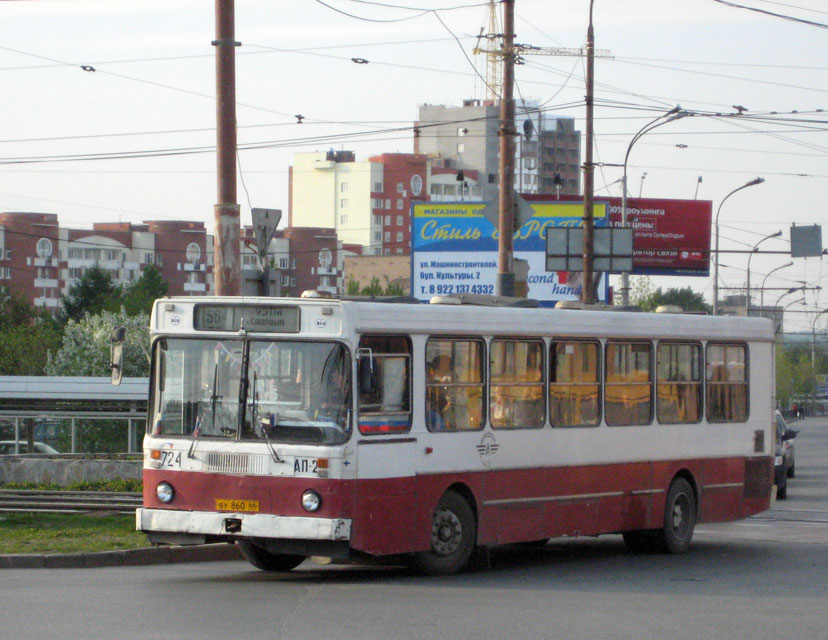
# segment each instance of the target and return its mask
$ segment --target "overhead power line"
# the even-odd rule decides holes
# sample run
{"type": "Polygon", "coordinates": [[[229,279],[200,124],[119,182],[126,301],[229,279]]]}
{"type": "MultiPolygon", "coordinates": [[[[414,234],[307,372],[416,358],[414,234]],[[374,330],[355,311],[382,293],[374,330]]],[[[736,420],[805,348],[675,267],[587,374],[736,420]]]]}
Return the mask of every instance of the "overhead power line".
{"type": "Polygon", "coordinates": [[[727,0],[712,0],[715,2],[731,7],[755,12],[770,16],[779,18],[790,21],[804,24],[821,28],[828,29],[828,24],[813,21],[773,12],[759,8],[746,6],[734,3],[727,0]]]}

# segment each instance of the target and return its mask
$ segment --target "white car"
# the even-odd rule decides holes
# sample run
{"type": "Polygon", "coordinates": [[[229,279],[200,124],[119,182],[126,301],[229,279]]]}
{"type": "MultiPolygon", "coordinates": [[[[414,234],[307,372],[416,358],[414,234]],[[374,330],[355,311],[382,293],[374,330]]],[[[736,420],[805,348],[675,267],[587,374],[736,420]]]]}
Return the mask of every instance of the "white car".
{"type": "MultiPolygon", "coordinates": [[[[58,454],[59,452],[47,444],[40,442],[34,442],[34,453],[43,454],[58,454]]],[[[0,441],[0,455],[9,454],[15,454],[15,440],[6,440],[4,441],[0,441]]],[[[18,441],[19,453],[27,453],[28,446],[26,441],[18,441]]]]}

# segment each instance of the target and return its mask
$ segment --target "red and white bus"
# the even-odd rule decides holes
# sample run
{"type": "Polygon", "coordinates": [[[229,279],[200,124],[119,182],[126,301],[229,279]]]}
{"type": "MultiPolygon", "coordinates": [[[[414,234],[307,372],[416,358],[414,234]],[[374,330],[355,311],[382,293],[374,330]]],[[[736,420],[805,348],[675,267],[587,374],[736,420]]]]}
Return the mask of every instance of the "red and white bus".
{"type": "Polygon", "coordinates": [[[540,541],[559,536],[622,534],[629,547],[681,552],[688,548],[696,523],[742,519],[769,508],[773,478],[774,335],[770,320],[606,311],[472,306],[453,296],[427,304],[393,304],[329,299],[219,298],[164,298],[155,303],[151,321],[152,349],[151,391],[144,451],[144,507],[137,512],[137,527],[156,543],[195,544],[213,541],[235,541],[252,564],[263,570],[290,570],[308,556],[350,557],[410,554],[425,572],[442,575],[463,569],[476,546],[540,541]]]}

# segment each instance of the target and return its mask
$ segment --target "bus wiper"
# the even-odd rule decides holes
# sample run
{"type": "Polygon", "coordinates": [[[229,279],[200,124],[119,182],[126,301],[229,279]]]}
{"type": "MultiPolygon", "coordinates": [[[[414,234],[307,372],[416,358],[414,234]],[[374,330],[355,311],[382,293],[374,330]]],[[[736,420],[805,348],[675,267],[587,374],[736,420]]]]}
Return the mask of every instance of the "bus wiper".
{"type": "Polygon", "coordinates": [[[257,373],[258,372],[254,371],[254,377],[252,394],[251,411],[251,425],[255,426],[257,423],[257,419],[258,407],[257,403],[258,399],[257,394],[257,373]]]}
{"type": "Polygon", "coordinates": [[[286,463],[278,454],[267,432],[267,428],[263,425],[261,427],[267,443],[268,447],[273,459],[277,463],[286,463]]]}
{"type": "MultiPolygon", "coordinates": [[[[216,408],[217,402],[223,397],[217,394],[218,384],[218,365],[216,363],[214,373],[214,382],[210,400],[211,404],[212,421],[211,432],[215,433],[216,408]]],[[[188,452],[188,459],[193,457],[196,444],[196,439],[200,436],[203,420],[203,416],[200,416],[196,421],[196,426],[193,432],[193,439],[188,452]]]]}
{"type": "MultiPolygon", "coordinates": [[[[251,408],[252,420],[251,424],[255,426],[258,424],[258,413],[257,378],[257,372],[254,371],[254,375],[251,408]]],[[[272,443],[264,425],[259,425],[267,443],[271,456],[276,463],[285,463],[285,460],[281,459],[272,443]]]]}

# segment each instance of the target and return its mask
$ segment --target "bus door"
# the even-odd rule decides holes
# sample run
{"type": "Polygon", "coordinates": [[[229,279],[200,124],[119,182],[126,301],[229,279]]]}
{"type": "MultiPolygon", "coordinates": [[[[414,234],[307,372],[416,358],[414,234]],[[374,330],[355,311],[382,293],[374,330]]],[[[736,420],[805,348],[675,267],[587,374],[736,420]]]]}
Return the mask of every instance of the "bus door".
{"type": "Polygon", "coordinates": [[[361,338],[357,354],[358,406],[357,475],[352,546],[372,554],[386,554],[410,551],[412,547],[416,501],[414,487],[417,440],[411,436],[411,340],[406,336],[382,335],[366,335],[361,338]]]}

